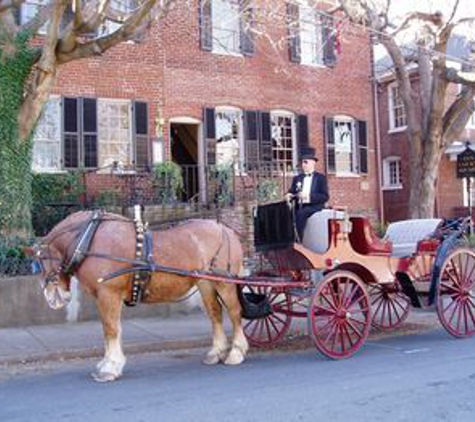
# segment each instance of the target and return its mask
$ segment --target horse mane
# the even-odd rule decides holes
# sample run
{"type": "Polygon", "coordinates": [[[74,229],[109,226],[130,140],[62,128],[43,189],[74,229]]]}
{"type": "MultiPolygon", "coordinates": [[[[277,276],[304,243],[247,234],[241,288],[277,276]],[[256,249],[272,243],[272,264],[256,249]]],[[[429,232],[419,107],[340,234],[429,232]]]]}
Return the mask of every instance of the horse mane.
{"type": "MultiPolygon", "coordinates": [[[[95,211],[89,210],[78,211],[68,216],[60,222],[42,239],[41,243],[48,244],[63,233],[79,230],[85,227],[92,217],[95,211]]],[[[103,221],[116,221],[133,222],[130,219],[121,215],[105,212],[103,215],[103,221]]]]}

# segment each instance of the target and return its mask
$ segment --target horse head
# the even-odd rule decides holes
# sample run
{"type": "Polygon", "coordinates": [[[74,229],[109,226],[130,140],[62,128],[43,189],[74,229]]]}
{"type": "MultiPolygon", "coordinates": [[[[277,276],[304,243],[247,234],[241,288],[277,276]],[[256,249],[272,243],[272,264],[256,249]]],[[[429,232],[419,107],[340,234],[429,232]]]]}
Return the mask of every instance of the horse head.
{"type": "Polygon", "coordinates": [[[67,305],[71,299],[70,287],[72,274],[68,268],[71,258],[71,249],[75,246],[78,237],[84,229],[84,225],[81,221],[77,221],[78,214],[74,214],[53,228],[51,231],[43,240],[28,251],[34,257],[33,272],[40,275],[40,284],[45,298],[49,306],[53,309],[60,309],[67,305]]]}

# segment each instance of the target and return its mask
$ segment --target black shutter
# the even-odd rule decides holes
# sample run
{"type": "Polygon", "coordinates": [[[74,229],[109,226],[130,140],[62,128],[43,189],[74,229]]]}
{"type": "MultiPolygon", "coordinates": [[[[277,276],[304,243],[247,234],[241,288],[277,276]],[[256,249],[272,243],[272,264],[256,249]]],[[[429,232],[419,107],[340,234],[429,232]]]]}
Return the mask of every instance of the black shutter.
{"type": "Polygon", "coordinates": [[[199,22],[200,36],[201,48],[206,51],[212,51],[213,44],[212,31],[212,0],[199,0],[199,22]]]}
{"type": "Polygon", "coordinates": [[[82,131],[84,154],[84,168],[94,168],[98,167],[98,152],[97,107],[97,100],[89,98],[82,98],[82,131]]]}
{"type": "Polygon", "coordinates": [[[79,115],[78,98],[63,98],[63,134],[64,156],[64,168],[79,168],[79,115]]]}
{"type": "Polygon", "coordinates": [[[245,154],[245,162],[247,170],[254,170],[258,169],[259,163],[259,146],[258,111],[245,111],[244,116],[244,132],[245,154]]]}
{"type": "Polygon", "coordinates": [[[133,102],[133,127],[135,150],[135,164],[137,168],[147,168],[149,165],[149,148],[148,125],[148,104],[145,102],[133,102]]]}
{"type": "Polygon", "coordinates": [[[270,163],[272,160],[272,147],[271,124],[271,117],[269,112],[261,112],[259,113],[260,117],[260,158],[261,162],[266,163],[270,163]]]}
{"type": "Polygon", "coordinates": [[[240,0],[240,47],[241,51],[244,56],[252,56],[254,53],[254,37],[252,31],[253,26],[254,22],[254,11],[251,5],[252,0],[240,0]]]}
{"type": "Polygon", "coordinates": [[[300,31],[299,24],[299,5],[292,3],[287,3],[287,24],[288,32],[289,50],[290,60],[293,62],[300,63],[301,59],[300,31]]]}
{"type": "Polygon", "coordinates": [[[358,172],[361,174],[368,174],[368,139],[367,126],[367,122],[359,120],[357,122],[358,156],[358,172]]]}
{"type": "Polygon", "coordinates": [[[21,21],[22,10],[22,6],[20,3],[20,5],[13,7],[12,12],[14,19],[15,24],[19,26],[23,23],[21,21]]]}
{"type": "Polygon", "coordinates": [[[336,65],[336,56],[335,52],[336,34],[334,23],[334,20],[332,16],[325,16],[321,15],[322,29],[323,55],[323,61],[326,66],[332,67],[336,65]]]}
{"type": "Polygon", "coordinates": [[[324,120],[325,131],[326,159],[326,165],[327,173],[336,173],[336,159],[335,152],[334,129],[334,119],[330,117],[325,117],[324,120]]]}
{"type": "Polygon", "coordinates": [[[205,153],[206,165],[216,165],[216,132],[215,109],[213,108],[204,108],[204,123],[205,153]]]}
{"type": "Polygon", "coordinates": [[[308,118],[306,115],[297,115],[297,136],[298,158],[300,162],[301,155],[311,152],[310,151],[309,137],[308,118]]]}

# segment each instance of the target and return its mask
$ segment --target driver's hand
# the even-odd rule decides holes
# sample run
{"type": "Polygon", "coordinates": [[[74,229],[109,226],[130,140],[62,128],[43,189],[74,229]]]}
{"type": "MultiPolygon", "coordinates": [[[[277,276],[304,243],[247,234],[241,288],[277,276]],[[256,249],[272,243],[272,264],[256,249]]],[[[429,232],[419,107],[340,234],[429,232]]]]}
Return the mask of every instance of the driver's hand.
{"type": "Polygon", "coordinates": [[[292,200],[293,196],[293,194],[291,193],[287,193],[285,196],[285,200],[288,202],[290,202],[292,200]]]}

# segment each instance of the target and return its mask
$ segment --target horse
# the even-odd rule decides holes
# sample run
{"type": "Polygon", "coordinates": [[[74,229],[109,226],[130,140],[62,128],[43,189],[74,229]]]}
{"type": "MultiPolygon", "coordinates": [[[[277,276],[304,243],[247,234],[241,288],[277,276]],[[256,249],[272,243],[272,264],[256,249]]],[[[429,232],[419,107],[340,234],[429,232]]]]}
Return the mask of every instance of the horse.
{"type": "MultiPolygon", "coordinates": [[[[114,381],[122,376],[126,360],[122,347],[121,314],[124,302],[130,301],[135,289],[133,278],[137,274],[130,270],[137,258],[137,244],[142,242],[143,235],[137,234],[136,223],[126,217],[106,212],[98,214],[91,211],[80,211],[72,214],[55,226],[34,249],[35,261],[39,267],[40,281],[44,295],[50,307],[57,309],[66,305],[71,297],[70,290],[71,278],[76,276],[82,289],[94,298],[103,328],[105,347],[104,357],[97,365],[92,375],[95,381],[102,382],[114,381]],[[81,250],[79,245],[88,236],[87,250],[81,250]],[[91,224],[94,220],[96,226],[91,231],[91,224]]],[[[243,362],[249,347],[241,323],[241,305],[235,284],[199,278],[190,274],[197,271],[241,275],[243,268],[243,251],[237,233],[217,221],[196,219],[187,221],[167,230],[151,232],[151,255],[158,266],[180,270],[176,272],[154,271],[149,274],[149,278],[141,294],[141,302],[148,304],[163,302],[172,302],[184,297],[194,286],[198,288],[207,314],[212,323],[212,345],[202,362],[210,365],[222,362],[228,365],[236,365],[243,362]],[[227,310],[232,326],[232,341],[230,349],[223,327],[222,307],[227,310]]]]}

